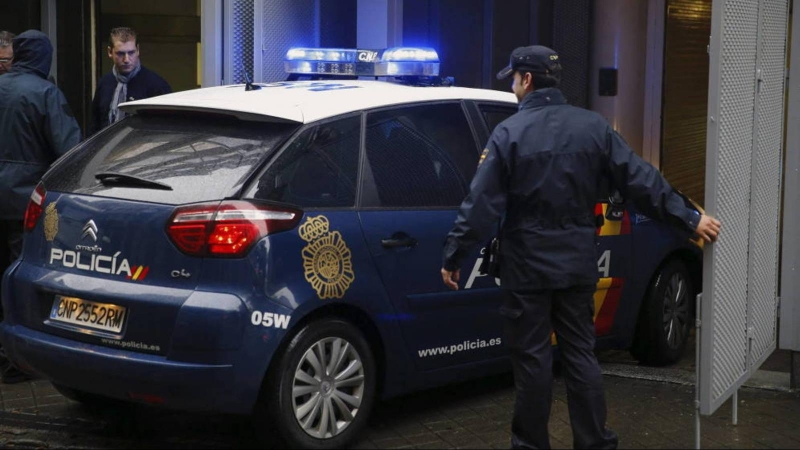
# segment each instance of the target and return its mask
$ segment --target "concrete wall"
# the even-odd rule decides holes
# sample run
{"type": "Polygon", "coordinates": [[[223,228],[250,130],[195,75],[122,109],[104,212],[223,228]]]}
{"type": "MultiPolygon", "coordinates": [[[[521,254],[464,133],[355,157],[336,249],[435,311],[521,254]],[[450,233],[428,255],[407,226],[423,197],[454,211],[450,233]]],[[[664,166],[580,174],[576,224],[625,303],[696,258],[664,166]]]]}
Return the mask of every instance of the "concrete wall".
{"type": "Polygon", "coordinates": [[[647,26],[647,2],[640,0],[605,0],[593,2],[593,36],[591,49],[590,108],[602,114],[623,137],[634,150],[641,155],[643,141],[647,26]],[[616,68],[618,72],[618,88],[616,96],[599,96],[599,68],[616,68]]]}

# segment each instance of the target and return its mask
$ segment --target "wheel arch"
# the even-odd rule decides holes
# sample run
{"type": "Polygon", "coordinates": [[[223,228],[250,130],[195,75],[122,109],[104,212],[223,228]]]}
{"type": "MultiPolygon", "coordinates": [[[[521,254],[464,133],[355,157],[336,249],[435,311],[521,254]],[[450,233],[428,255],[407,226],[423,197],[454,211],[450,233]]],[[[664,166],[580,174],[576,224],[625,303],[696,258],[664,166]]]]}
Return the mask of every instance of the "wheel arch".
{"type": "MultiPolygon", "coordinates": [[[[663,268],[673,261],[678,261],[684,264],[689,275],[693,290],[695,295],[702,291],[702,253],[689,247],[683,247],[674,250],[666,254],[650,273],[644,288],[644,295],[646,295],[656,278],[663,268]]],[[[642,309],[641,302],[638,306],[637,321],[642,309]]],[[[692,301],[694,305],[694,295],[692,301]]]]}
{"type": "MultiPolygon", "coordinates": [[[[664,259],[652,276],[656,275],[660,269],[672,260],[678,260],[684,263],[689,275],[693,290],[692,302],[693,306],[696,294],[702,292],[702,254],[690,248],[682,248],[673,252],[664,259]]],[[[652,277],[650,281],[652,283],[652,277]]]]}
{"type": "MultiPolygon", "coordinates": [[[[632,355],[643,362],[649,358],[645,356],[649,351],[642,340],[645,334],[648,317],[644,302],[648,300],[657,278],[669,264],[677,262],[683,265],[689,277],[689,281],[692,286],[692,291],[689,297],[689,318],[694,317],[695,310],[696,294],[702,290],[702,254],[695,249],[684,247],[675,250],[667,254],[654,269],[647,281],[642,301],[639,305],[637,313],[633,339],[630,348],[632,355]]],[[[659,362],[654,365],[664,365],[659,362]]],[[[648,364],[653,363],[651,360],[648,364]]]]}
{"type": "Polygon", "coordinates": [[[299,332],[308,324],[321,319],[340,319],[348,322],[361,331],[372,351],[376,364],[377,381],[376,388],[376,395],[380,397],[384,387],[386,368],[385,345],[381,334],[371,317],[362,309],[354,305],[342,303],[335,303],[322,306],[310,311],[294,324],[276,349],[270,361],[262,381],[259,396],[263,394],[267,382],[280,363],[281,358],[285,350],[299,332]]]}

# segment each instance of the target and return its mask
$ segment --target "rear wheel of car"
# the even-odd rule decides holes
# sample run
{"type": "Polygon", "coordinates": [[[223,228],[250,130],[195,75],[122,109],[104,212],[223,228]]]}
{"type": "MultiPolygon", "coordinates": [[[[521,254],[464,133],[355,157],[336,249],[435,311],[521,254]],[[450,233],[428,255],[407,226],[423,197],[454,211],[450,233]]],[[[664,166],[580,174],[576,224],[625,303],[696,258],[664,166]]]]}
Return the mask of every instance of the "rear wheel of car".
{"type": "Polygon", "coordinates": [[[649,287],[645,296],[638,319],[636,332],[631,352],[642,364],[661,366],[675,363],[683,356],[690,331],[694,291],[685,264],[679,260],[670,260],[659,269],[649,287]]]}
{"type": "Polygon", "coordinates": [[[309,448],[318,449],[341,448],[351,442],[365,425],[375,399],[376,383],[376,367],[375,360],[369,345],[360,331],[350,323],[337,319],[327,319],[308,324],[291,340],[277,366],[271,373],[264,388],[256,417],[261,426],[275,427],[287,445],[293,448],[309,448]]]}

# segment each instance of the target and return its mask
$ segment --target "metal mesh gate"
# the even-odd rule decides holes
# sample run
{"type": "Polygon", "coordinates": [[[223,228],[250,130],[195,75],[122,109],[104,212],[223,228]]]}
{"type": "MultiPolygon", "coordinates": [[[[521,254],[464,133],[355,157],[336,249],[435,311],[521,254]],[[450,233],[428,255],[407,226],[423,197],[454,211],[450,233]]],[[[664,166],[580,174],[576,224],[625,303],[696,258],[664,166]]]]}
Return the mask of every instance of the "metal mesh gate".
{"type": "Polygon", "coordinates": [[[286,79],[283,62],[286,52],[292,47],[314,47],[319,45],[320,28],[319,23],[319,0],[256,0],[256,13],[261,25],[261,42],[256,44],[260,53],[261,68],[259,81],[270,82],[286,79]]]}
{"type": "Polygon", "coordinates": [[[558,50],[564,69],[562,80],[561,89],[570,104],[582,107],[588,107],[589,99],[589,80],[590,30],[592,3],[588,0],[574,0],[566,2],[555,2],[553,9],[553,48],[558,50]]]}
{"type": "Polygon", "coordinates": [[[707,249],[704,260],[704,298],[701,314],[702,325],[700,338],[701,352],[699,389],[701,414],[711,414],[741,386],[775,348],[776,338],[778,236],[785,53],[788,0],[715,0],[713,4],[709,100],[709,120],[707,149],[706,204],[708,211],[723,222],[723,230],[720,241],[707,249]]]}
{"type": "Polygon", "coordinates": [[[753,168],[755,172],[752,195],[751,247],[750,256],[751,268],[748,304],[750,309],[748,313],[749,322],[753,323],[750,368],[755,371],[776,347],[777,284],[778,224],[780,211],[781,171],[784,103],[784,91],[788,0],[778,1],[765,1],[762,5],[759,29],[758,89],[757,94],[755,154],[753,168]]]}
{"type": "Polygon", "coordinates": [[[226,84],[235,84],[244,83],[247,78],[253,79],[254,22],[254,4],[253,0],[232,0],[230,3],[230,9],[229,13],[231,38],[230,63],[227,67],[231,67],[231,74],[225,78],[226,84]]]}

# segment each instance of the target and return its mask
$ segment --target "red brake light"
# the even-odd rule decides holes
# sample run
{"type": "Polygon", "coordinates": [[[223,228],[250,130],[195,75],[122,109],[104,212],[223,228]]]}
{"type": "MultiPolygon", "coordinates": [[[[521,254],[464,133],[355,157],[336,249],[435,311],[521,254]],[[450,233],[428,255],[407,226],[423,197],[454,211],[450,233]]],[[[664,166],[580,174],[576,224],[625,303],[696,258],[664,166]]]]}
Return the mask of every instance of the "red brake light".
{"type": "Polygon", "coordinates": [[[174,244],[184,253],[192,256],[241,257],[247,253],[254,243],[269,234],[294,228],[299,223],[303,212],[292,208],[256,204],[244,201],[231,201],[218,204],[207,204],[186,206],[177,208],[170,219],[166,230],[174,244]]]}
{"type": "Polygon", "coordinates": [[[189,254],[196,254],[201,255],[204,251],[206,236],[206,224],[184,225],[179,225],[172,223],[168,229],[168,232],[173,241],[178,247],[182,251],[189,254]]]}
{"type": "Polygon", "coordinates": [[[259,226],[251,223],[233,223],[229,224],[217,224],[208,240],[210,253],[224,255],[236,255],[244,248],[249,247],[252,243],[260,238],[259,226]]]}
{"type": "Polygon", "coordinates": [[[46,195],[46,190],[41,182],[40,182],[31,194],[29,202],[25,213],[24,222],[24,232],[31,232],[35,227],[37,222],[43,211],[43,206],[46,195]]]}

